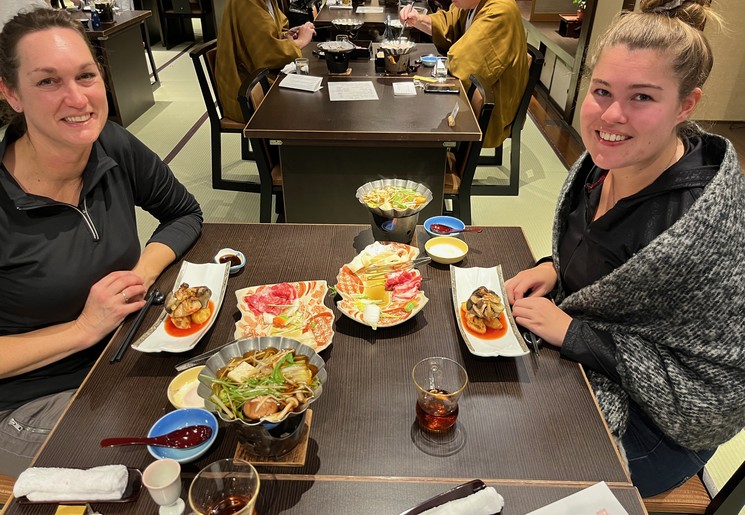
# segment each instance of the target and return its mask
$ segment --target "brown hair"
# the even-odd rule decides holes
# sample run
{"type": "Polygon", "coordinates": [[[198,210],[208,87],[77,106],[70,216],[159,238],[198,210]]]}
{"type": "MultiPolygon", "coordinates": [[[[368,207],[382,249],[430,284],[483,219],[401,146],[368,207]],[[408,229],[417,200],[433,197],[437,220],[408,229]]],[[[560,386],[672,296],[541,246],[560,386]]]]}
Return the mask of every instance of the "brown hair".
{"type": "MultiPolygon", "coordinates": [[[[18,14],[7,22],[0,33],[0,77],[7,86],[15,90],[18,86],[18,71],[19,67],[18,44],[23,37],[29,34],[55,28],[65,28],[78,32],[89,48],[92,56],[96,55],[81,23],[73,18],[68,12],[41,7],[18,14]]],[[[5,100],[0,105],[1,110],[0,115],[3,120],[11,121],[20,129],[24,124],[23,115],[12,111],[5,100]]],[[[25,128],[20,130],[25,133],[25,128]]]]}
{"type": "Polygon", "coordinates": [[[604,49],[610,47],[625,46],[630,50],[656,50],[669,56],[672,71],[679,82],[679,99],[685,99],[696,87],[702,87],[708,77],[713,65],[713,56],[711,48],[702,31],[707,18],[719,19],[708,9],[709,0],[641,0],[640,5],[641,12],[627,13],[621,14],[602,37],[588,60],[588,71],[592,71],[604,49]]]}

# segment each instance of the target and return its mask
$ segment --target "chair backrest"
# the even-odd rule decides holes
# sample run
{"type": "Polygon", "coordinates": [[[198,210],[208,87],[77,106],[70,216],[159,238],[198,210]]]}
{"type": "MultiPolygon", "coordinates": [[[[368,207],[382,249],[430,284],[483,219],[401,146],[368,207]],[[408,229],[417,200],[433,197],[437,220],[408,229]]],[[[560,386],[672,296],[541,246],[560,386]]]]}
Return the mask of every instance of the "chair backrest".
{"type": "Polygon", "coordinates": [[[544,61],[543,53],[528,43],[527,48],[529,64],[529,75],[527,84],[511,127],[511,137],[514,137],[514,134],[522,130],[524,126],[531,98],[540,77],[544,61]]]}
{"type": "Polygon", "coordinates": [[[214,39],[191,50],[190,53],[208,114],[211,123],[219,128],[222,110],[217,93],[215,77],[215,67],[217,47],[217,40],[214,39]]]}
{"type": "MultiPolygon", "coordinates": [[[[272,84],[271,78],[273,77],[269,69],[263,68],[256,71],[243,81],[239,89],[238,96],[238,101],[240,105],[244,120],[249,121],[261,103],[272,84]]],[[[276,147],[272,147],[266,139],[261,139],[251,138],[252,147],[254,148],[257,165],[262,181],[264,181],[265,174],[268,173],[269,184],[271,184],[271,171],[279,161],[278,151],[276,147]]]]}
{"type": "MultiPolygon", "coordinates": [[[[483,80],[472,74],[469,78],[471,85],[468,92],[469,100],[475,116],[476,116],[482,135],[486,134],[494,106],[494,97],[491,89],[485,89],[482,85],[483,80]]],[[[470,142],[460,145],[456,152],[456,169],[454,170],[461,179],[461,187],[466,186],[469,188],[472,181],[479,155],[483,146],[483,136],[480,141],[470,142]]]]}

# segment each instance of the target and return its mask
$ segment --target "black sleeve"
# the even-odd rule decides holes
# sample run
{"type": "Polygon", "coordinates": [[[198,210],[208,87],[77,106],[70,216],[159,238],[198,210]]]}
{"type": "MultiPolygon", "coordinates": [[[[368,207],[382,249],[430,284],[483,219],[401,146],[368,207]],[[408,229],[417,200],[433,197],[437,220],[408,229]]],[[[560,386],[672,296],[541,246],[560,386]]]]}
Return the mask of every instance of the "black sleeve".
{"type": "Polygon", "coordinates": [[[561,356],[578,362],[590,369],[602,373],[615,382],[621,385],[621,379],[617,369],[617,361],[615,355],[616,346],[609,332],[592,329],[587,323],[574,319],[568,329],[561,348],[561,356]]]}

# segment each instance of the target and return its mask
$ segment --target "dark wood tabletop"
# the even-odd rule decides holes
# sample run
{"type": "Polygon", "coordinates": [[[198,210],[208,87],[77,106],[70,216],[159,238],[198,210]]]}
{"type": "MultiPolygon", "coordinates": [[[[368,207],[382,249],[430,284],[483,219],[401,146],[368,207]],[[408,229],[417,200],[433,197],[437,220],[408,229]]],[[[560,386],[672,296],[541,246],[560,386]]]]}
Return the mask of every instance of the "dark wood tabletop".
{"type": "MultiPolygon", "coordinates": [[[[388,15],[393,20],[399,20],[398,7],[398,3],[390,3],[386,4],[383,0],[368,0],[361,2],[357,0],[353,0],[353,9],[344,9],[332,8],[327,4],[323,6],[313,23],[318,26],[330,25],[333,20],[341,18],[349,18],[361,21],[365,24],[385,24],[388,15]],[[383,13],[357,13],[357,8],[361,6],[366,7],[384,7],[383,13]]],[[[427,2],[415,2],[415,7],[422,8],[428,8],[427,2]]]]}
{"type": "MultiPolygon", "coordinates": [[[[298,467],[258,466],[263,481],[258,513],[397,513],[433,495],[476,477],[492,484],[505,496],[509,513],[525,513],[599,481],[607,481],[630,513],[644,513],[578,364],[561,359],[557,351],[546,347],[539,357],[482,358],[471,355],[458,333],[451,297],[449,268],[435,264],[422,267],[423,289],[430,301],[419,314],[399,326],[374,331],[341,315],[329,297],[326,302],[336,313],[333,344],[321,353],[329,377],[321,397],[315,402],[305,465],[298,467]],[[448,456],[417,445],[414,409],[416,394],[410,380],[412,366],[422,358],[434,355],[450,357],[466,367],[470,382],[460,403],[458,424],[463,443],[448,456]],[[348,508],[355,499],[360,501],[352,512],[348,508]]],[[[155,420],[172,409],[165,394],[178,362],[231,341],[239,314],[233,292],[247,286],[304,280],[325,280],[333,286],[339,268],[373,240],[369,225],[207,224],[200,239],[184,258],[193,263],[209,262],[221,247],[241,250],[247,257],[247,267],[229,279],[225,298],[214,325],[193,350],[179,354],[146,354],[129,349],[120,363],[108,363],[133,320],[126,321],[101,357],[35,461],[36,466],[89,467],[116,462],[143,470],[153,459],[144,447],[99,448],[98,442],[105,437],[146,434],[155,420]]],[[[506,278],[533,264],[533,256],[520,227],[487,227],[483,233],[463,235],[471,250],[459,267],[501,265],[506,278]]],[[[185,489],[197,471],[217,459],[234,456],[237,442],[233,429],[222,424],[216,443],[197,461],[181,466],[185,489]]],[[[135,503],[102,505],[104,513],[152,513],[156,507],[145,490],[135,503]]],[[[14,502],[8,506],[8,514],[54,513],[54,506],[21,506],[14,502]]],[[[179,263],[168,268],[154,285],[164,291],[172,289],[179,263]]],[[[159,308],[152,308],[139,332],[143,332],[157,319],[159,308]]],[[[419,227],[415,243],[422,249],[428,235],[419,227]]]]}
{"type": "MultiPolygon", "coordinates": [[[[124,10],[115,12],[113,22],[101,22],[101,29],[92,29],[89,21],[86,35],[92,40],[99,40],[108,38],[134,25],[142,23],[153,14],[148,10],[139,11],[135,10],[130,11],[124,10]]],[[[78,19],[90,19],[90,11],[79,11],[74,16],[78,19]]]]}
{"type": "Polygon", "coordinates": [[[311,141],[358,142],[362,141],[392,144],[410,145],[414,142],[438,144],[448,141],[479,141],[481,134],[466,95],[462,88],[460,94],[427,94],[420,91],[414,96],[394,96],[393,83],[400,81],[412,81],[411,77],[369,76],[361,77],[352,75],[348,77],[323,77],[323,86],[320,91],[310,92],[278,87],[287,76],[280,76],[249,121],[244,132],[247,137],[311,141]],[[332,102],[329,98],[328,85],[332,81],[340,82],[357,81],[371,81],[378,96],[378,100],[332,102]],[[447,118],[456,103],[460,105],[455,127],[448,126],[447,118]]]}

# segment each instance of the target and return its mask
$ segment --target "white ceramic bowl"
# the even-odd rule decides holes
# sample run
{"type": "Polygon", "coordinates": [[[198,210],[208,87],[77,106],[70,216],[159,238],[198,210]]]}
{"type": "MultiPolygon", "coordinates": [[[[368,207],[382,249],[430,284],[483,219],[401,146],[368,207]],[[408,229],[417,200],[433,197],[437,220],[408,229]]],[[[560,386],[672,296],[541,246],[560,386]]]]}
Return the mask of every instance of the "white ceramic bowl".
{"type": "Polygon", "coordinates": [[[420,57],[421,63],[426,67],[432,68],[436,64],[437,58],[438,57],[432,54],[428,54],[420,57]]]}
{"type": "Polygon", "coordinates": [[[456,263],[462,260],[468,252],[468,245],[462,240],[446,236],[438,236],[428,240],[425,244],[425,249],[427,253],[435,262],[443,264],[451,264],[456,263]]]}
{"type": "Polygon", "coordinates": [[[244,267],[246,263],[245,255],[241,252],[230,248],[223,248],[217,252],[217,253],[214,257],[214,262],[220,264],[226,262],[225,259],[231,259],[230,273],[232,274],[236,273],[244,267]],[[236,258],[238,260],[238,264],[233,264],[236,258]]]}
{"type": "Polygon", "coordinates": [[[197,390],[199,385],[199,381],[198,377],[204,368],[204,366],[197,366],[188,369],[180,373],[170,382],[167,393],[168,398],[171,404],[176,408],[204,408],[204,399],[198,395],[197,390]]]}

